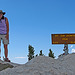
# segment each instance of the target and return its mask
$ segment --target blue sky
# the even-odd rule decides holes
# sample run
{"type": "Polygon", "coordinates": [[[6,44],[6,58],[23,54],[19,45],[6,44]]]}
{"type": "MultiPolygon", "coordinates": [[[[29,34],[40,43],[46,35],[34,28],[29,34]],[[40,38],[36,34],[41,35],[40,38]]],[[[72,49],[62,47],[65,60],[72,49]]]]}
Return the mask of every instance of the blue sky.
{"type": "MultiPolygon", "coordinates": [[[[10,43],[8,47],[9,51],[8,57],[9,57],[11,61],[16,63],[20,63],[22,64],[27,62],[28,48],[28,46],[29,44],[33,46],[35,50],[35,55],[38,54],[39,54],[40,50],[43,50],[43,52],[47,57],[48,55],[50,47],[51,48],[57,58],[58,55],[63,53],[63,49],[64,45],[63,44],[61,45],[52,45],[51,42],[51,34],[59,33],[57,34],[64,33],[75,33],[75,1],[73,0],[6,0],[2,1],[2,0],[0,2],[0,9],[6,12],[6,15],[4,15],[8,18],[9,22],[9,29],[10,27],[9,32],[10,30],[9,35],[10,43]]],[[[69,53],[73,53],[71,52],[74,51],[75,47],[74,43],[73,45],[69,45],[69,53]]],[[[4,56],[3,45],[1,46],[2,50],[1,54],[2,58],[4,56]]]]}

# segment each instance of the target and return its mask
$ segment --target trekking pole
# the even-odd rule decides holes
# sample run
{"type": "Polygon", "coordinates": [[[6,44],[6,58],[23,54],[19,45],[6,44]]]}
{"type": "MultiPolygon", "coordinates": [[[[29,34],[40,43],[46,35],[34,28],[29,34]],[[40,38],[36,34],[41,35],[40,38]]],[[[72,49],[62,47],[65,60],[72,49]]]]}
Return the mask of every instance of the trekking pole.
{"type": "Polygon", "coordinates": [[[0,47],[0,60],[1,58],[1,45],[0,47]]]}
{"type": "Polygon", "coordinates": [[[4,47],[2,45],[2,52],[3,62],[4,60],[3,49],[4,47]]]}

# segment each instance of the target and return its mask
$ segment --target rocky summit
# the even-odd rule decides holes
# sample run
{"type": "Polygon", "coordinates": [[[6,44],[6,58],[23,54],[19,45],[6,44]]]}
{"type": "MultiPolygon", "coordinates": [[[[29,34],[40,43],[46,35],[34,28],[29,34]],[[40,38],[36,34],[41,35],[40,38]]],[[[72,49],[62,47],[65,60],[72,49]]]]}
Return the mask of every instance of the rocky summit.
{"type": "Polygon", "coordinates": [[[21,65],[20,64],[10,63],[0,62],[0,67],[1,65],[0,70],[0,75],[75,75],[75,53],[71,54],[69,54],[60,58],[56,59],[54,59],[50,57],[44,56],[40,56],[36,57],[29,61],[25,64],[21,65]],[[11,65],[6,67],[8,68],[3,68],[5,69],[1,68],[5,66],[2,65],[6,65],[4,64],[9,65],[7,64],[11,65]]]}

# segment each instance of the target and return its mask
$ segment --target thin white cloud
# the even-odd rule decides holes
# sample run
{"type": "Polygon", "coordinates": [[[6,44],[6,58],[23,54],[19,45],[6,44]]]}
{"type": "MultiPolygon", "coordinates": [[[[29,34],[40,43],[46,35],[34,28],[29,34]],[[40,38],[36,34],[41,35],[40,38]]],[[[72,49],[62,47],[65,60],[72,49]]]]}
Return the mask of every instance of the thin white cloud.
{"type": "Polygon", "coordinates": [[[74,50],[73,48],[71,52],[74,53],[75,52],[75,48],[74,50]]]}
{"type": "Polygon", "coordinates": [[[72,44],[70,48],[74,47],[73,46],[72,44]]]}
{"type": "Polygon", "coordinates": [[[17,59],[24,59],[28,57],[26,57],[14,57],[17,59]]]}

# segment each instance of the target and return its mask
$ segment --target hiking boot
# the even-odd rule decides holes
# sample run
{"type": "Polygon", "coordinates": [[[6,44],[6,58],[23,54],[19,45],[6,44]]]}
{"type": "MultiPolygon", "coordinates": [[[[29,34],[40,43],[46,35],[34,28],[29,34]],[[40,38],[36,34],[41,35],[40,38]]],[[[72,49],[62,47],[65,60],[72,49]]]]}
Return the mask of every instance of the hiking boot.
{"type": "Polygon", "coordinates": [[[7,58],[4,58],[4,61],[9,62],[11,61],[7,58]]]}

